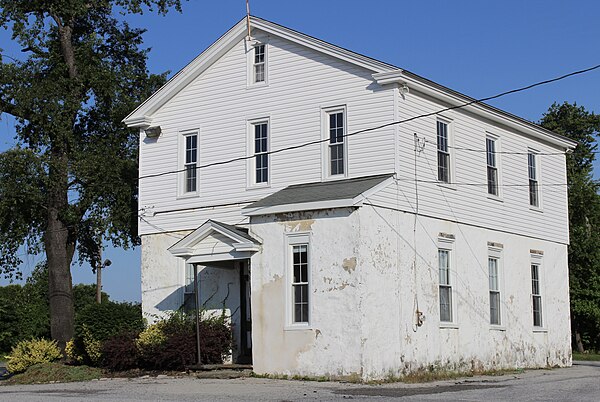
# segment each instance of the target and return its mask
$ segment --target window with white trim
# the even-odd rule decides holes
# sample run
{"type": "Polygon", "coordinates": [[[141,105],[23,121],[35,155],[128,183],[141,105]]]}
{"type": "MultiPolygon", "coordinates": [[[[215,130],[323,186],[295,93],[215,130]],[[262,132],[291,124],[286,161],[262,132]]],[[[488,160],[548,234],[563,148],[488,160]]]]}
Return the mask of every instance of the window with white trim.
{"type": "Polygon", "coordinates": [[[185,268],[184,289],[184,293],[186,294],[190,294],[194,293],[194,264],[186,263],[185,264],[185,268]]]}
{"type": "Polygon", "coordinates": [[[495,257],[488,257],[489,285],[490,316],[490,324],[495,325],[501,325],[500,281],[499,280],[499,258],[495,257]]]}
{"type": "Polygon", "coordinates": [[[450,250],[446,249],[439,249],[438,252],[439,280],[439,297],[440,319],[441,322],[453,322],[452,292],[451,273],[450,250]]]}
{"type": "Polygon", "coordinates": [[[327,131],[329,140],[328,143],[328,168],[330,176],[343,175],[345,174],[346,152],[346,128],[345,109],[338,109],[327,111],[327,131]]]}
{"type": "Polygon", "coordinates": [[[450,162],[451,164],[449,148],[449,124],[443,121],[437,120],[437,149],[438,171],[438,181],[445,183],[450,183],[451,178],[450,171],[450,162]]]}
{"type": "Polygon", "coordinates": [[[266,82],[266,45],[262,44],[259,44],[253,47],[253,66],[252,71],[253,75],[253,83],[262,83],[266,82]]]}
{"type": "Polygon", "coordinates": [[[486,139],[486,148],[487,170],[487,182],[488,194],[499,196],[498,185],[498,168],[497,164],[496,143],[496,139],[488,137],[486,139]]]}
{"type": "Polygon", "coordinates": [[[535,153],[530,151],[528,154],[528,166],[529,188],[529,201],[530,205],[535,207],[539,207],[539,190],[538,179],[537,156],[535,153]]]}
{"type": "Polygon", "coordinates": [[[184,135],[184,150],[183,193],[193,193],[197,192],[197,188],[198,182],[197,178],[198,172],[197,168],[198,156],[198,134],[196,133],[184,135]]]}
{"type": "Polygon", "coordinates": [[[293,269],[292,287],[293,323],[309,323],[309,285],[308,272],[309,268],[308,257],[308,244],[299,244],[292,246],[293,263],[292,261],[293,269]]]}
{"type": "Polygon", "coordinates": [[[269,164],[270,160],[269,155],[269,124],[267,120],[260,121],[251,123],[253,153],[254,157],[252,161],[252,184],[267,184],[269,181],[269,164]]]}
{"type": "Polygon", "coordinates": [[[532,263],[531,266],[532,293],[532,301],[533,323],[534,327],[543,327],[542,312],[542,299],[541,290],[540,269],[540,265],[532,263]]]}

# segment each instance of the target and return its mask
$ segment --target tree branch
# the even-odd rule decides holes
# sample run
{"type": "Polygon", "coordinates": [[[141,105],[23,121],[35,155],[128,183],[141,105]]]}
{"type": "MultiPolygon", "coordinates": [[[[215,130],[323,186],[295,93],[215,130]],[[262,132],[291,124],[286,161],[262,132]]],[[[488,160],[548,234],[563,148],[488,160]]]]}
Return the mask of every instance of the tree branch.
{"type": "Polygon", "coordinates": [[[18,106],[15,105],[7,101],[0,98],[0,113],[6,113],[15,117],[27,120],[30,120],[30,115],[24,111],[23,110],[19,110],[18,106]]]}

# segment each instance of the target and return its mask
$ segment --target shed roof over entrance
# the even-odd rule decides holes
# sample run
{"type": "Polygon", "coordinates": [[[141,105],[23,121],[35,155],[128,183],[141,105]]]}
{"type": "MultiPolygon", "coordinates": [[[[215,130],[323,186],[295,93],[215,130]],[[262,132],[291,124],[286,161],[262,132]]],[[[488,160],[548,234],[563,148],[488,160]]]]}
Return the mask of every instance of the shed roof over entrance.
{"type": "Polygon", "coordinates": [[[385,187],[391,183],[393,174],[385,174],[383,175],[369,176],[342,180],[308,183],[289,186],[260,200],[249,205],[242,210],[244,215],[251,216],[299,211],[348,207],[361,205],[364,199],[385,187]]]}

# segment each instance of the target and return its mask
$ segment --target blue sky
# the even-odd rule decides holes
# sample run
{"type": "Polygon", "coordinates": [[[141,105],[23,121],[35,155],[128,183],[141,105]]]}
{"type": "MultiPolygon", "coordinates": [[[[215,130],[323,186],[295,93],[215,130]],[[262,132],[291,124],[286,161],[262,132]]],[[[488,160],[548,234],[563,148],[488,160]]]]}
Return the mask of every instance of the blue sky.
{"type": "MultiPolygon", "coordinates": [[[[335,44],[406,69],[475,98],[481,98],[588,67],[600,63],[599,39],[600,35],[600,1],[556,0],[451,1],[347,0],[250,0],[252,14],[335,44]]],[[[164,17],[148,14],[127,18],[132,25],[146,28],[145,45],[152,48],[149,58],[149,70],[157,73],[170,70],[172,75],[184,66],[245,15],[245,0],[191,1],[183,4],[183,14],[172,13],[164,17]]],[[[553,102],[576,102],[590,110],[600,114],[600,69],[590,73],[495,100],[490,104],[529,120],[537,121],[553,102]]],[[[104,254],[114,262],[104,273],[104,289],[116,300],[140,301],[140,250],[125,251],[108,248],[104,254]]],[[[14,144],[13,119],[3,114],[0,123],[0,151],[14,144]]],[[[73,266],[73,282],[93,283],[95,278],[88,266],[73,266]]],[[[0,31],[0,46],[9,55],[20,56],[20,51],[11,44],[6,33],[0,31]]],[[[29,257],[22,268],[26,275],[40,257],[29,257]]],[[[600,163],[595,164],[595,177],[600,178],[600,163]]]]}

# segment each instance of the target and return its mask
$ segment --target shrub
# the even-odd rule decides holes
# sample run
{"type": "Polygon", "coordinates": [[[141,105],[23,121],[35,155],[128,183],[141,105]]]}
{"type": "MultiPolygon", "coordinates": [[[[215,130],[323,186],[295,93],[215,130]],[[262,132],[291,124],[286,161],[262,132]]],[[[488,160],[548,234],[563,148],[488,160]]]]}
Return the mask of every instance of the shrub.
{"type": "Polygon", "coordinates": [[[8,361],[7,370],[12,373],[17,373],[25,371],[29,367],[39,363],[49,363],[57,360],[62,357],[61,351],[56,342],[44,339],[31,339],[33,340],[22,341],[18,343],[6,357],[8,361]]]}
{"type": "Polygon", "coordinates": [[[77,314],[76,319],[74,345],[76,349],[83,351],[83,362],[98,365],[102,363],[102,355],[103,343],[114,336],[126,333],[131,333],[138,334],[144,329],[144,321],[142,317],[140,304],[121,303],[109,302],[107,303],[89,305],[77,314]]]}
{"type": "MultiPolygon", "coordinates": [[[[141,334],[138,343],[142,365],[147,369],[180,370],[196,362],[196,344],[195,319],[193,315],[188,315],[178,312],[173,314],[166,319],[151,326],[141,334]]],[[[231,347],[231,329],[222,318],[201,320],[200,326],[202,363],[222,363],[225,356],[229,354],[231,347]]]]}
{"type": "Polygon", "coordinates": [[[112,337],[105,341],[102,346],[102,365],[112,371],[121,371],[138,367],[139,353],[136,340],[136,333],[123,333],[112,337]]]}
{"type": "Polygon", "coordinates": [[[83,364],[84,360],[84,355],[83,353],[76,344],[76,342],[72,339],[66,343],[65,352],[66,355],[70,361],[74,363],[83,364]]]}

